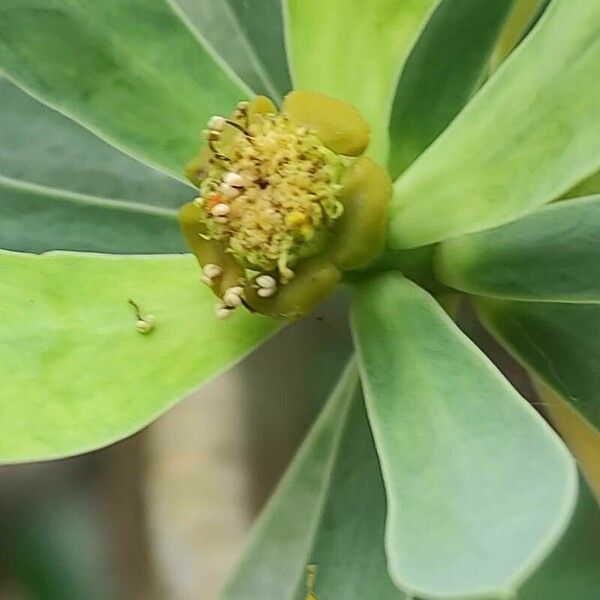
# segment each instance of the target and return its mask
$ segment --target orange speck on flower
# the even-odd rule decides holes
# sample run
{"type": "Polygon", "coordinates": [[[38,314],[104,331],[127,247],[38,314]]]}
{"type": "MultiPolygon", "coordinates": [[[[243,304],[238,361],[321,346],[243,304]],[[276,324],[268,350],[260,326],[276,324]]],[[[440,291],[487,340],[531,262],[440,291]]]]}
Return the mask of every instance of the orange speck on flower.
{"type": "Polygon", "coordinates": [[[217,205],[217,204],[224,203],[224,199],[222,195],[218,194],[214,194],[207,199],[206,204],[206,205],[209,210],[213,207],[217,205]]]}

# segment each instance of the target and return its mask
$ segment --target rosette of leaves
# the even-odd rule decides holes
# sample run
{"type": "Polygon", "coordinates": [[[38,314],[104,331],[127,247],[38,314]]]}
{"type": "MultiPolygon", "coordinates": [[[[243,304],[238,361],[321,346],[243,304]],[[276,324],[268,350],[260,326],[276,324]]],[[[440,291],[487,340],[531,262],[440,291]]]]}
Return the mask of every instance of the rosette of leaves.
{"type": "Polygon", "coordinates": [[[0,390],[0,458],[5,462],[50,459],[91,450],[133,433],[199,385],[241,359],[282,325],[267,317],[240,311],[223,322],[213,318],[213,294],[199,284],[195,259],[187,253],[177,222],[177,209],[196,194],[183,178],[184,165],[199,151],[199,134],[212,114],[229,114],[239,101],[264,93],[278,105],[291,88],[318,92],[355,106],[370,125],[369,157],[386,167],[395,184],[387,215],[386,250],[371,266],[344,277],[352,296],[352,327],[357,353],[257,525],[223,598],[304,598],[307,567],[311,563],[311,594],[320,598],[462,598],[598,598],[598,510],[584,485],[578,495],[575,462],[560,437],[463,333],[444,309],[458,293],[478,309],[484,322],[533,376],[555,425],[598,492],[600,212],[598,172],[600,161],[600,3],[587,0],[553,0],[548,3],[502,0],[264,0],[255,3],[242,0],[0,0],[0,240],[0,390]]]}

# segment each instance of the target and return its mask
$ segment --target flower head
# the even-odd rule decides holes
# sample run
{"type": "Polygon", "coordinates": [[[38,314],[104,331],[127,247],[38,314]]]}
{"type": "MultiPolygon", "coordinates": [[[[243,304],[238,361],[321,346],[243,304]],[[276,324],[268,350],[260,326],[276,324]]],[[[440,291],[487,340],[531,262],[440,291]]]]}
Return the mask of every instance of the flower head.
{"type": "Polygon", "coordinates": [[[338,283],[344,270],[362,268],[380,252],[383,242],[385,209],[392,192],[390,180],[385,171],[361,154],[368,147],[369,127],[353,106],[318,94],[296,91],[287,95],[280,113],[270,100],[261,96],[249,103],[241,101],[230,118],[215,116],[210,119],[205,134],[207,145],[187,167],[187,176],[199,188],[200,196],[181,209],[180,219],[184,233],[202,268],[202,279],[219,298],[216,315],[222,319],[239,306],[273,316],[292,318],[305,314],[338,283]]]}

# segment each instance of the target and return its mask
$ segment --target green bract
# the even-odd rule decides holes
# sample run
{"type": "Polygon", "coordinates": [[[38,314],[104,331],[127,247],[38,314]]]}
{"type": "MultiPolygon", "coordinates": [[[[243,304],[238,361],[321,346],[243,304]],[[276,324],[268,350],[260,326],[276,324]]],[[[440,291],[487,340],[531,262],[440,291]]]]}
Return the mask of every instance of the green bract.
{"type": "Polygon", "coordinates": [[[600,490],[599,272],[600,244],[600,3],[592,0],[275,0],[0,0],[0,461],[9,462],[55,458],[98,448],[138,430],[195,387],[229,367],[276,330],[280,323],[264,315],[291,318],[306,314],[337,284],[349,284],[352,299],[351,324],[357,352],[257,525],[223,596],[224,600],[303,600],[308,565],[316,565],[310,591],[321,600],[486,599],[593,600],[600,586],[597,564],[598,511],[587,489],[577,497],[576,463],[555,431],[508,382],[457,325],[457,304],[474,307],[483,323],[528,371],[543,401],[540,405],[576,456],[593,491],[600,490]]]}

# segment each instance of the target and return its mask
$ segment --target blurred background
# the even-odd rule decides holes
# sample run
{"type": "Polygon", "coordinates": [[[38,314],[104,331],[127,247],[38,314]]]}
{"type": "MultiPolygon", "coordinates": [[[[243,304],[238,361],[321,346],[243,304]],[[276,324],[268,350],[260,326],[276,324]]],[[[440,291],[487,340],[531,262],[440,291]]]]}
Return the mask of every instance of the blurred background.
{"type": "Polygon", "coordinates": [[[350,343],[345,317],[347,300],[341,292],[310,317],[285,329],[232,370],[214,380],[137,435],[115,445],[84,456],[57,461],[0,467],[0,600],[215,600],[225,577],[234,564],[253,519],[264,504],[349,357],[350,343]]]}

